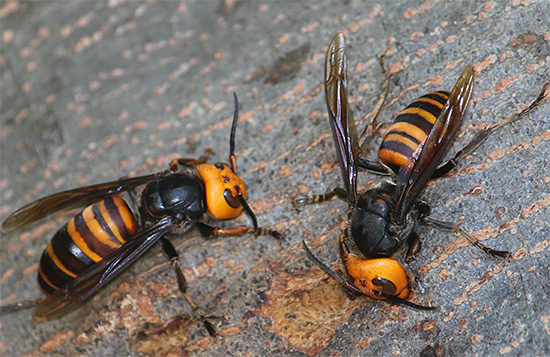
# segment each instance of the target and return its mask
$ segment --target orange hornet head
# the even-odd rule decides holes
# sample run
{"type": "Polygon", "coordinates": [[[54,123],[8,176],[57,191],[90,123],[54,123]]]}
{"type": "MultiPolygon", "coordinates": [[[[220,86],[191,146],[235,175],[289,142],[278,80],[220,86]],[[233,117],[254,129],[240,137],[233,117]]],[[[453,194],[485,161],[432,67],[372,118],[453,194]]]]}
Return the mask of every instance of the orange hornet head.
{"type": "Polygon", "coordinates": [[[195,167],[205,186],[207,209],[212,216],[219,219],[229,219],[237,217],[243,209],[239,196],[245,199],[247,199],[245,186],[241,178],[236,175],[227,164],[219,163],[214,164],[202,164],[195,167]]]}
{"type": "Polygon", "coordinates": [[[397,260],[389,258],[361,259],[354,255],[347,255],[346,267],[349,274],[354,280],[354,285],[364,294],[376,299],[384,299],[388,296],[396,296],[401,299],[407,299],[409,295],[408,280],[405,272],[402,266],[397,260]]]}
{"type": "Polygon", "coordinates": [[[209,212],[213,217],[221,219],[227,219],[234,218],[240,214],[243,209],[249,215],[253,222],[255,234],[259,234],[260,230],[254,213],[246,201],[246,190],[243,181],[236,175],[236,158],[234,153],[236,129],[238,118],[238,99],[234,92],[235,107],[233,121],[231,127],[229,144],[230,148],[229,153],[229,159],[230,165],[222,163],[212,164],[200,164],[195,167],[205,186],[207,208],[209,212]]]}
{"type": "Polygon", "coordinates": [[[354,280],[354,286],[364,294],[376,299],[384,299],[393,296],[403,300],[408,298],[410,291],[408,287],[408,280],[404,269],[400,263],[396,260],[391,258],[384,258],[364,259],[350,252],[344,240],[347,235],[347,229],[340,235],[339,244],[341,257],[348,273],[354,280]]]}

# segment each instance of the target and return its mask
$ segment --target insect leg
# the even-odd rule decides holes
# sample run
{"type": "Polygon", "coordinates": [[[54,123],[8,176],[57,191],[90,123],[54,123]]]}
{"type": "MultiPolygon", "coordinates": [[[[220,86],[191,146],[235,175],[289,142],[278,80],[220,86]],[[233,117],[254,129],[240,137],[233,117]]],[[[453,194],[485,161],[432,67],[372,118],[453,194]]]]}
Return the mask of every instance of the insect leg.
{"type": "Polygon", "coordinates": [[[280,233],[267,227],[258,227],[257,229],[243,225],[223,228],[211,226],[205,223],[201,222],[197,222],[196,224],[199,231],[203,236],[209,238],[218,236],[223,235],[236,235],[253,234],[257,236],[270,236],[277,239],[282,239],[285,237],[280,233]]]}
{"type": "Polygon", "coordinates": [[[453,231],[461,235],[477,248],[486,254],[493,257],[509,258],[511,254],[507,251],[499,251],[488,247],[482,243],[476,238],[464,230],[457,224],[450,222],[434,219],[428,216],[421,216],[419,219],[422,223],[435,226],[442,230],[449,231],[453,231]]]}
{"type": "Polygon", "coordinates": [[[299,208],[308,204],[322,203],[323,202],[331,199],[336,196],[341,199],[346,200],[347,196],[345,189],[338,187],[324,194],[319,195],[315,195],[298,198],[293,200],[294,207],[298,210],[299,208]]]}
{"type": "Polygon", "coordinates": [[[214,328],[201,309],[198,305],[187,292],[187,285],[186,280],[180,265],[179,256],[176,250],[172,244],[169,240],[163,237],[159,239],[162,243],[162,247],[165,253],[170,260],[175,273],[178,285],[179,290],[184,296],[196,315],[203,323],[210,336],[215,337],[216,333],[214,328]]]}
{"type": "Polygon", "coordinates": [[[15,312],[21,310],[33,307],[37,305],[37,303],[41,301],[43,299],[40,299],[36,300],[29,300],[7,305],[1,306],[0,307],[0,315],[7,313],[15,312]]]}
{"type": "Polygon", "coordinates": [[[408,249],[405,256],[405,261],[408,262],[412,261],[419,252],[420,252],[422,244],[417,233],[413,231],[413,233],[412,231],[407,239],[408,249]]]}
{"type": "Polygon", "coordinates": [[[391,175],[394,173],[389,169],[383,165],[379,162],[366,159],[359,158],[358,163],[358,167],[362,168],[368,171],[381,175],[391,175]]]}
{"type": "MultiPolygon", "coordinates": [[[[417,233],[413,231],[410,234],[407,239],[408,249],[405,256],[405,261],[408,262],[412,261],[419,252],[422,246],[422,243],[417,233]]],[[[428,216],[430,214],[431,210],[430,206],[426,202],[419,200],[415,207],[420,217],[428,216]]]]}
{"type": "Polygon", "coordinates": [[[444,176],[454,168],[463,157],[471,153],[485,141],[490,134],[504,126],[521,119],[543,103],[550,93],[546,93],[550,85],[550,80],[544,84],[543,88],[536,99],[525,109],[502,120],[476,133],[472,140],[451,159],[449,161],[437,168],[431,178],[438,178],[444,176]]]}
{"type": "Polygon", "coordinates": [[[200,159],[188,158],[180,158],[174,159],[170,162],[169,166],[170,170],[174,172],[177,171],[179,166],[190,167],[206,163],[208,158],[208,156],[204,155],[200,157],[198,158],[200,159]]]}

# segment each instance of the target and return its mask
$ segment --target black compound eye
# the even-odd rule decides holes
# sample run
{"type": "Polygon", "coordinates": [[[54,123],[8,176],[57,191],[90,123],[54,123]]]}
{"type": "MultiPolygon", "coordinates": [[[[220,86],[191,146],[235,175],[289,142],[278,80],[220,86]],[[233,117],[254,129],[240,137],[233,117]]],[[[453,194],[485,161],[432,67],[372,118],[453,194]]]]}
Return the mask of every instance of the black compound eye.
{"type": "Polygon", "coordinates": [[[215,166],[215,167],[221,171],[225,169],[225,167],[223,163],[217,163],[213,165],[215,166]]]}
{"type": "Polygon", "coordinates": [[[390,281],[386,279],[378,277],[372,280],[372,284],[376,286],[381,286],[382,288],[382,293],[385,295],[394,295],[396,291],[397,290],[395,284],[390,281]]]}
{"type": "Polygon", "coordinates": [[[225,189],[224,192],[224,196],[227,203],[233,208],[237,208],[241,207],[241,203],[238,196],[233,196],[231,190],[229,189],[225,189]]]}

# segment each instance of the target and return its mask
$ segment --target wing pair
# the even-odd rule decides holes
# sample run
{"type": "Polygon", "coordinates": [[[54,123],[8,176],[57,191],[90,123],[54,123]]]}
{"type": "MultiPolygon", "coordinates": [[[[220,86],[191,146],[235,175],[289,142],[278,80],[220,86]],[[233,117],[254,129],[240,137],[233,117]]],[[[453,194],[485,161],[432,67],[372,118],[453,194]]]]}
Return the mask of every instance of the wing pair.
{"type": "Polygon", "coordinates": [[[61,192],[47,196],[24,206],[10,215],[2,224],[1,230],[7,233],[18,229],[59,211],[72,209],[90,205],[104,198],[125,192],[152,181],[158,178],[160,174],[152,174],[137,177],[122,179],[105,183],[82,187],[61,192]]]}
{"type": "MultiPolygon", "coordinates": [[[[474,70],[472,65],[467,65],[454,87],[441,113],[436,120],[429,134],[424,142],[420,144],[413,154],[410,163],[401,167],[396,178],[396,195],[395,218],[398,222],[402,222],[407,213],[419,197],[443,156],[456,136],[471,95],[474,79],[474,70]]],[[[357,181],[356,176],[358,157],[357,158],[358,147],[357,140],[353,131],[353,120],[351,114],[348,110],[347,89],[347,69],[345,36],[341,33],[337,33],[330,44],[327,53],[325,72],[325,92],[330,121],[339,161],[346,189],[350,207],[355,207],[357,200],[357,181]]]]}
{"type": "MultiPolygon", "coordinates": [[[[176,222],[170,216],[135,234],[131,240],[102,260],[92,265],[81,274],[66,285],[45,298],[38,301],[34,314],[38,317],[49,318],[65,312],[72,307],[82,302],[110,281],[147,251],[156,241],[176,227],[176,222]]],[[[157,179],[161,174],[151,174],[143,176],[125,179],[64,191],[45,197],[27,205],[10,215],[2,225],[2,231],[7,232],[15,230],[61,210],[71,209],[92,204],[104,198],[130,190],[157,179]]]]}

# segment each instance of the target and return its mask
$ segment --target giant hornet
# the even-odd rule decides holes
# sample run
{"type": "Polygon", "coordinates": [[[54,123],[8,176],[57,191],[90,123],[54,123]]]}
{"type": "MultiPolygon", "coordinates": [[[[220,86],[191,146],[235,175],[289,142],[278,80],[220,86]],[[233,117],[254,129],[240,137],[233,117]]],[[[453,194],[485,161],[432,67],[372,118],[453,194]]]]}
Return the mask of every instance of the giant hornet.
{"type": "MultiPolygon", "coordinates": [[[[360,158],[347,97],[347,73],[345,36],[341,33],[337,33],[328,47],[325,68],[325,94],[332,131],[345,188],[337,188],[323,195],[296,199],[293,203],[297,206],[324,201],[336,196],[347,200],[349,208],[349,225],[339,237],[340,256],[352,282],[345,279],[314,256],[304,241],[303,246],[310,258],[329,274],[340,282],[348,294],[361,293],[376,299],[384,299],[390,302],[400,303],[419,309],[430,310],[434,307],[418,305],[406,300],[410,292],[406,273],[402,266],[394,257],[406,243],[408,247],[405,260],[410,260],[420,249],[419,237],[414,230],[416,223],[432,225],[440,229],[458,233],[489,256],[508,258],[510,253],[489,248],[456,224],[429,217],[430,207],[419,198],[429,180],[444,176],[457,165],[460,159],[472,152],[493,132],[501,127],[524,117],[544,101],[550,82],[546,82],[537,99],[527,108],[478,132],[471,141],[450,160],[440,166],[441,161],[457,134],[472,92],[474,80],[474,70],[472,64],[466,67],[451,92],[443,91],[429,93],[416,100],[397,116],[388,130],[378,151],[378,162],[360,158]],[[357,171],[359,167],[380,174],[392,176],[390,180],[375,183],[363,194],[357,194],[357,171]]],[[[368,130],[376,133],[374,121],[378,115],[375,111],[361,138],[368,130]]]]}
{"type": "Polygon", "coordinates": [[[42,255],[39,266],[38,281],[47,298],[3,307],[1,312],[8,312],[35,305],[34,316],[40,319],[50,318],[64,313],[84,301],[118,275],[159,240],[175,272],[179,289],[210,335],[216,336],[214,327],[188,293],[186,280],[181,268],[177,251],[166,236],[176,229],[185,233],[195,225],[204,236],[253,234],[270,236],[280,239],[281,235],[273,230],[259,227],[254,213],[248,204],[244,182],[236,175],[235,138],[238,116],[238,100],[235,94],[235,107],[229,142],[229,165],[224,163],[207,164],[205,159],[176,159],[171,162],[169,170],[157,173],[78,188],[50,195],[27,205],[12,213],[3,223],[1,227],[4,232],[10,232],[59,211],[84,206],[88,206],[57,231],[42,255]],[[221,228],[210,226],[203,217],[210,216],[216,219],[231,219],[236,217],[244,210],[253,221],[253,227],[241,226],[221,228]],[[137,212],[133,212],[127,202],[118,195],[128,191],[137,207],[137,212]],[[138,198],[134,189],[142,185],[146,185],[138,198]]]}

